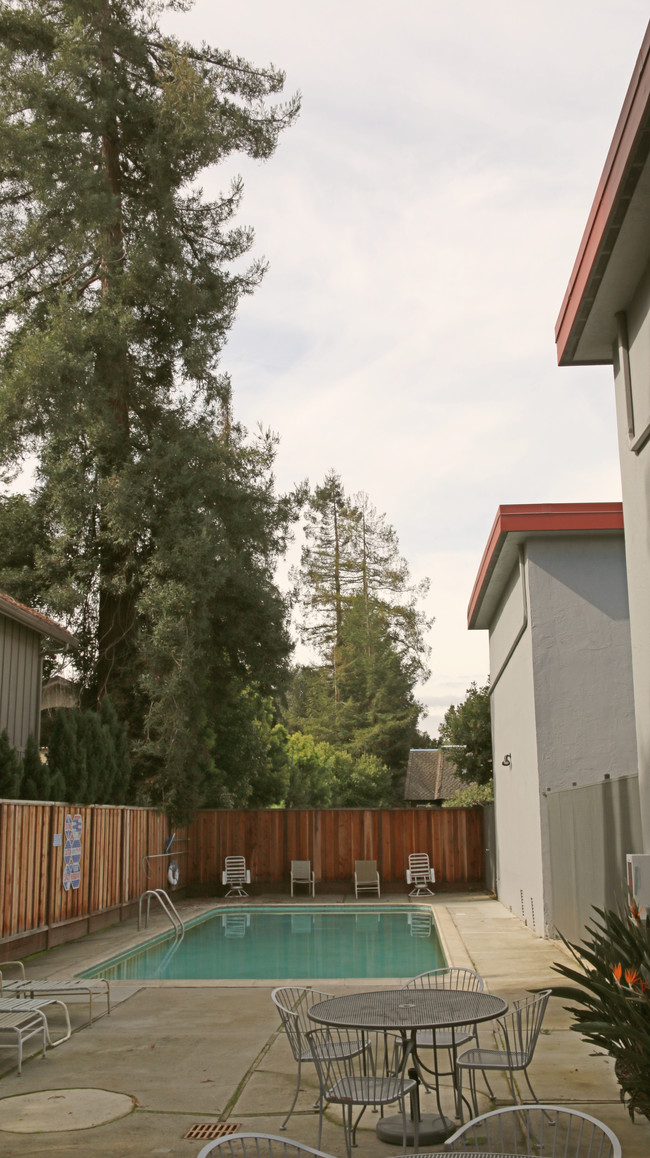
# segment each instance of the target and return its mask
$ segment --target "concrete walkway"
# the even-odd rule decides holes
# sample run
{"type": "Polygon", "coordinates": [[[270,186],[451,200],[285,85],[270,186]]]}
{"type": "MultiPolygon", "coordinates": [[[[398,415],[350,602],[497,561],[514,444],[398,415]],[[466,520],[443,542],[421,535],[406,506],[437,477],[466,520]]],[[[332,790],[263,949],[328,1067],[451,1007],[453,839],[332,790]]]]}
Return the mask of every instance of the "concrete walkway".
{"type": "MultiPolygon", "coordinates": [[[[240,1125],[242,1130],[277,1133],[293,1096],[296,1069],[269,995],[273,983],[200,982],[113,983],[114,1012],[84,1027],[87,1004],[70,1005],[75,1032],[71,1040],[41,1058],[29,1055],[19,1078],[14,1067],[15,1053],[1,1052],[0,1063],[0,1153],[3,1158],[68,1158],[128,1158],[147,1155],[195,1156],[204,1143],[184,1137],[193,1126],[221,1121],[240,1125]]],[[[511,1000],[558,980],[551,967],[564,953],[557,943],[539,940],[499,903],[483,895],[435,896],[433,905],[450,963],[474,967],[485,979],[487,988],[511,1000]]],[[[569,1027],[569,1018],[558,1000],[551,1000],[530,1075],[540,1100],[581,1109],[607,1123],[621,1139],[624,1158],[649,1158],[650,1124],[641,1118],[633,1125],[621,1103],[610,1059],[595,1056],[569,1027]]],[[[29,974],[67,977],[144,939],[132,921],[31,959],[29,974]]],[[[307,1065],[297,1106],[286,1133],[291,1138],[315,1147],[318,1121],[311,1107],[317,1095],[315,1070],[307,1065]]],[[[374,1132],[376,1117],[367,1110],[358,1133],[358,1158],[390,1158],[397,1148],[378,1141],[374,1132]]],[[[332,1109],[324,1126],[322,1148],[338,1158],[346,1154],[340,1118],[332,1109]]],[[[326,982],[319,987],[338,992],[387,987],[386,983],[326,982]]],[[[183,902],[180,907],[184,920],[222,902],[183,902]]],[[[453,1112],[450,1085],[442,1091],[447,1113],[453,1112]]],[[[287,897],[256,897],[255,903],[286,902],[287,897]]],[[[148,936],[165,928],[162,918],[155,917],[148,936]]],[[[326,896],[323,903],[346,903],[355,898],[326,896]]],[[[496,1093],[509,1105],[505,1084],[496,1083],[496,1093]]],[[[434,1110],[433,1097],[423,1095],[423,1111],[434,1110]]],[[[482,1095],[482,1111],[492,1108],[486,1093],[482,1095]]],[[[481,1039],[487,1045],[490,1031],[481,1030],[481,1039]]],[[[388,902],[405,902],[401,896],[386,898],[388,902]]]]}

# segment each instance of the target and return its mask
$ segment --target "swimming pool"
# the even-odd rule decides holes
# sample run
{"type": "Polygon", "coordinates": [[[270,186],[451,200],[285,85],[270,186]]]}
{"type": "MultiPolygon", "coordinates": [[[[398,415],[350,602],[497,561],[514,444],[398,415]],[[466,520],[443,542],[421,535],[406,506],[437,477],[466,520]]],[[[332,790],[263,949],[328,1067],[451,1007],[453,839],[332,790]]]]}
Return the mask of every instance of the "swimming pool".
{"type": "Polygon", "coordinates": [[[423,906],[297,906],[245,906],[221,907],[186,925],[185,938],[178,943],[173,934],[155,939],[129,953],[111,959],[83,974],[86,978],[101,975],[114,980],[226,980],[412,977],[424,971],[444,966],[446,962],[430,908],[423,906]]]}

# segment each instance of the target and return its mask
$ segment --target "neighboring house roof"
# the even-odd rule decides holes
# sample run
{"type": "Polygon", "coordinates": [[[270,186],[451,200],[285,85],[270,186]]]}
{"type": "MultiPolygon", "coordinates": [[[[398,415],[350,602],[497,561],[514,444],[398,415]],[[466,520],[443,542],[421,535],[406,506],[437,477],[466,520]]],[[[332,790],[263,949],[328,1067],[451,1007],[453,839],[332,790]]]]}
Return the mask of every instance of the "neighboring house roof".
{"type": "Polygon", "coordinates": [[[446,756],[444,747],[435,749],[412,749],[409,753],[404,794],[405,800],[409,800],[432,803],[448,799],[465,786],[458,774],[456,768],[446,756]]]}
{"type": "Polygon", "coordinates": [[[612,348],[617,336],[616,312],[624,310],[646,267],[650,254],[650,232],[647,225],[650,208],[650,28],[649,24],[636,64],[588,219],[555,329],[559,365],[612,364],[612,348]]]}
{"type": "Polygon", "coordinates": [[[601,503],[504,505],[499,507],[478,572],[468,608],[468,629],[484,629],[489,627],[505,586],[517,562],[519,545],[534,537],[553,537],[566,534],[574,538],[580,535],[613,532],[623,534],[623,511],[621,502],[601,503]]]}
{"type": "Polygon", "coordinates": [[[79,702],[79,694],[77,686],[74,682],[60,675],[56,675],[43,684],[41,692],[41,712],[63,707],[77,708],[79,702]]]}
{"type": "Polygon", "coordinates": [[[67,645],[76,645],[76,638],[63,627],[47,616],[39,612],[32,610],[18,602],[5,593],[0,592],[0,613],[40,634],[56,640],[67,645]]]}

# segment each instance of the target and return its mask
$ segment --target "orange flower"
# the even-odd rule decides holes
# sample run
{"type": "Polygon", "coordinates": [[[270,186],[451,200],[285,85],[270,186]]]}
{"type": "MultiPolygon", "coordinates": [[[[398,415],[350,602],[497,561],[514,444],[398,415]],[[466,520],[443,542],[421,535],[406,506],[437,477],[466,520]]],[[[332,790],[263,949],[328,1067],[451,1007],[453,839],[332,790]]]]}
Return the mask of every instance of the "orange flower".
{"type": "Polygon", "coordinates": [[[640,976],[635,968],[626,968],[624,973],[625,981],[629,986],[633,986],[640,980],[640,976]]]}
{"type": "Polygon", "coordinates": [[[634,901],[631,901],[630,906],[630,911],[632,918],[638,922],[640,920],[643,907],[639,907],[634,901]]]}
{"type": "Polygon", "coordinates": [[[623,970],[622,969],[622,965],[620,962],[613,967],[613,973],[616,980],[619,981],[621,980],[623,970]]]}
{"type": "Polygon", "coordinates": [[[648,991],[648,983],[644,980],[640,978],[638,982],[638,987],[641,993],[644,994],[648,991]]]}

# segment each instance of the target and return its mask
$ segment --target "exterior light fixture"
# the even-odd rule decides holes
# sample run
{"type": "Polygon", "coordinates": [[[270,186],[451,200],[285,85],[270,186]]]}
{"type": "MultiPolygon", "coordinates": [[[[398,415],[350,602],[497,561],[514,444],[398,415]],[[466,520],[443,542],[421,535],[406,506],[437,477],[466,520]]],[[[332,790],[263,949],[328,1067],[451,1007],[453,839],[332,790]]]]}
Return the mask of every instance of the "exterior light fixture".
{"type": "Polygon", "coordinates": [[[511,766],[511,754],[509,753],[504,756],[504,757],[502,761],[502,766],[508,767],[511,766]]]}

